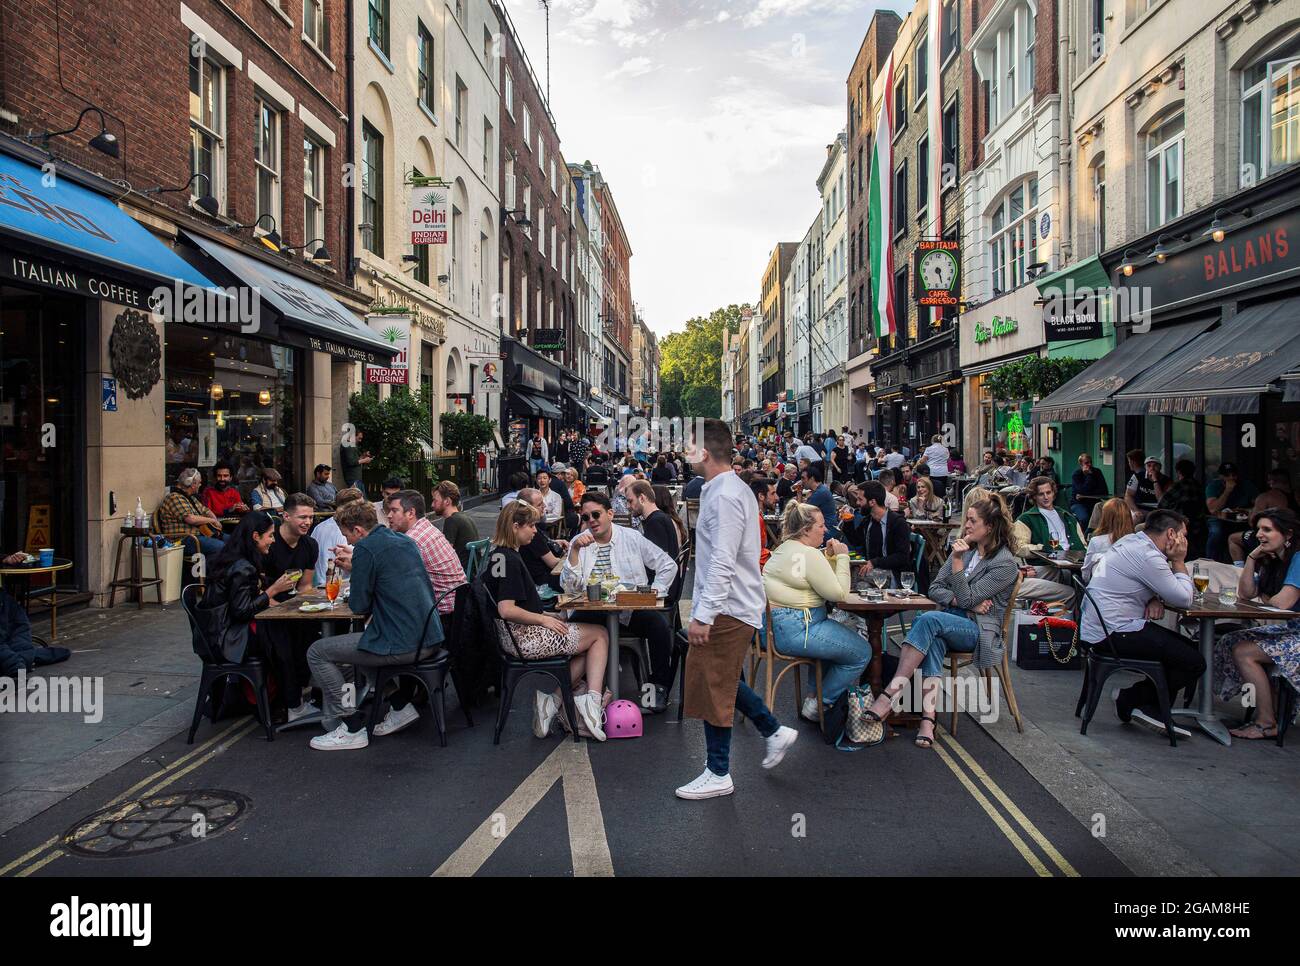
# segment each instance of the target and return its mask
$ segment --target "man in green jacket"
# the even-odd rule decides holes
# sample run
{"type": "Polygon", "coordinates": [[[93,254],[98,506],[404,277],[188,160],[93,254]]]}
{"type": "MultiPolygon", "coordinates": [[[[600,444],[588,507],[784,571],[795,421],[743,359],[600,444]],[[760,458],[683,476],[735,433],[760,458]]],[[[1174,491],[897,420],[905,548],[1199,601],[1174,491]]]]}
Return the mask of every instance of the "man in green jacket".
{"type": "Polygon", "coordinates": [[[1083,551],[1087,548],[1077,519],[1071,512],[1063,512],[1054,506],[1058,486],[1050,477],[1040,476],[1032,479],[1028,485],[1029,493],[1035,505],[1020,515],[1016,523],[1015,531],[1022,544],[1035,544],[1049,550],[1052,538],[1056,538],[1061,549],[1083,551]]]}

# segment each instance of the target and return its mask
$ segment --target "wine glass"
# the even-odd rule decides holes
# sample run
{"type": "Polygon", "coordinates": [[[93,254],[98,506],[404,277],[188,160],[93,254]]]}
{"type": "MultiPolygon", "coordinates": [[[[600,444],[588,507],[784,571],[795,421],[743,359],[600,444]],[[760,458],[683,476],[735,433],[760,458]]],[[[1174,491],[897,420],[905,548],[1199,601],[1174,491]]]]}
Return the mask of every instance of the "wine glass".
{"type": "Polygon", "coordinates": [[[900,575],[900,582],[903,589],[909,596],[912,594],[915,583],[915,572],[902,572],[900,575]]]}
{"type": "Polygon", "coordinates": [[[1049,545],[1051,553],[1054,557],[1057,554],[1060,548],[1060,542],[1058,538],[1052,535],[1049,540],[1049,545]]]}
{"type": "Polygon", "coordinates": [[[890,572],[880,569],[873,569],[870,575],[871,580],[876,590],[876,597],[883,600],[883,592],[890,580],[890,572]]]}

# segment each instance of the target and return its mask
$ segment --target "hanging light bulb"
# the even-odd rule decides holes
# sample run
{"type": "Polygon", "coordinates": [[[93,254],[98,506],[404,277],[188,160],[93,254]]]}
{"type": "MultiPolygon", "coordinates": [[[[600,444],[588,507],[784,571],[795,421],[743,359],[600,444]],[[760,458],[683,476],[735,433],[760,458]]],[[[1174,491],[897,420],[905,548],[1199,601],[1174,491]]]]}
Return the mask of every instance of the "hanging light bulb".
{"type": "Polygon", "coordinates": [[[215,400],[220,400],[224,398],[224,387],[218,382],[213,382],[211,389],[211,397],[215,400]]]}
{"type": "Polygon", "coordinates": [[[263,406],[269,406],[271,402],[271,395],[269,389],[262,389],[258,394],[259,403],[263,406]]]}

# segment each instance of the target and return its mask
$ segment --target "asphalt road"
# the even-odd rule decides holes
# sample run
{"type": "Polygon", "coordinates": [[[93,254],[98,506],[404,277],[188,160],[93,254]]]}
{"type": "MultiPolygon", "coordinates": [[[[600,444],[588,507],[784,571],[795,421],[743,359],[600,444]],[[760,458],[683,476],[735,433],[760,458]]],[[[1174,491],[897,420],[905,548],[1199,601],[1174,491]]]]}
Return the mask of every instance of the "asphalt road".
{"type": "MultiPolygon", "coordinates": [[[[471,730],[451,701],[448,748],[441,748],[426,714],[417,725],[356,752],[321,753],[307,747],[316,726],[280,734],[269,744],[250,718],[203,724],[193,747],[180,734],[0,837],[0,874],[53,876],[248,875],[920,875],[1127,876],[1127,869],[969,718],[962,719],[958,742],[943,732],[936,750],[917,749],[906,729],[880,747],[849,754],[826,746],[814,726],[799,721],[800,739],[776,770],[761,769],[762,740],[749,725],[737,728],[731,756],[735,795],[704,802],[679,802],[672,791],[703,769],[703,727],[670,714],[648,718],[645,737],[601,744],[533,738],[529,723],[531,693],[526,681],[499,747],[491,745],[492,709],[481,709],[471,730]]],[[[791,724],[793,696],[778,700],[778,714],[791,724]]]]}

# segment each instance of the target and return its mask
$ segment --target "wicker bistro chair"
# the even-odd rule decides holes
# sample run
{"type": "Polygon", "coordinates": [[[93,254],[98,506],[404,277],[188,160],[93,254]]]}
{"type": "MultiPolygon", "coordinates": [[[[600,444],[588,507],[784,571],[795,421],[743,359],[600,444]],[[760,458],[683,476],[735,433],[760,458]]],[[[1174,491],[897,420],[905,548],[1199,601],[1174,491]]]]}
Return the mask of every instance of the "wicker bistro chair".
{"type": "Polygon", "coordinates": [[[770,602],[765,608],[764,631],[762,636],[756,634],[750,655],[751,667],[750,680],[755,682],[756,664],[762,661],[765,671],[765,703],[769,709],[774,708],[774,699],[783,677],[793,671],[796,717],[801,712],[803,700],[800,667],[811,666],[814,670],[819,722],[824,723],[824,707],[822,699],[822,674],[821,661],[817,659],[795,657],[782,654],[776,649],[770,602]],[[783,666],[774,674],[776,662],[784,662],[783,666]]]}
{"type": "MultiPolygon", "coordinates": [[[[991,686],[992,672],[996,671],[1006,698],[1007,704],[1015,722],[1018,733],[1023,733],[1023,724],[1011,681],[1010,666],[1010,631],[1016,600],[1023,578],[1018,576],[1012,591],[1002,623],[1003,646],[1003,656],[1000,666],[983,669],[983,677],[991,686]]],[[[973,664],[974,653],[948,651],[947,656],[947,675],[955,680],[961,668],[973,664]]],[[[949,733],[956,737],[958,711],[955,699],[950,710],[949,733]]]]}

